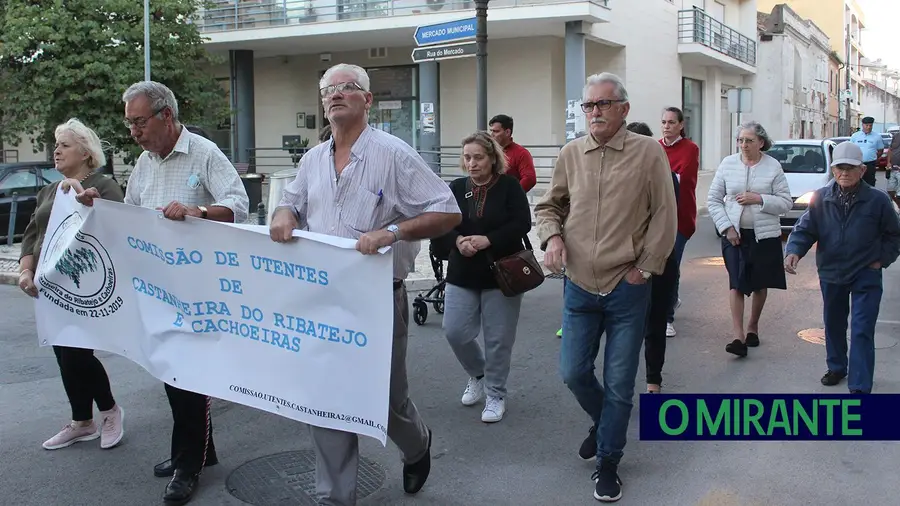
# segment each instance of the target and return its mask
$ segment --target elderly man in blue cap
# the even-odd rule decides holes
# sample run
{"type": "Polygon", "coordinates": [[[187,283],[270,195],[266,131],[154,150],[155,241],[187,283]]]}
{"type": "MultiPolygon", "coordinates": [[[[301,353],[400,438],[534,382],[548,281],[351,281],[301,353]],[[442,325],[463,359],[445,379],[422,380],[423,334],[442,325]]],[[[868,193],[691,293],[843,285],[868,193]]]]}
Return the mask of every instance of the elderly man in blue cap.
{"type": "Polygon", "coordinates": [[[851,393],[871,393],[874,373],[875,331],[883,291],[882,272],[900,256],[900,220],[889,196],[861,180],[866,170],[862,150],[853,142],[843,142],[834,149],[832,167],[834,181],[816,191],[806,212],[795,225],[786,246],[785,269],[789,274],[796,274],[797,265],[813,245],[817,244],[816,260],[824,306],[825,339],[827,372],[820,380],[824,386],[835,386],[849,374],[848,386],[851,393]],[[847,343],[848,317],[851,317],[849,365],[847,343]]]}

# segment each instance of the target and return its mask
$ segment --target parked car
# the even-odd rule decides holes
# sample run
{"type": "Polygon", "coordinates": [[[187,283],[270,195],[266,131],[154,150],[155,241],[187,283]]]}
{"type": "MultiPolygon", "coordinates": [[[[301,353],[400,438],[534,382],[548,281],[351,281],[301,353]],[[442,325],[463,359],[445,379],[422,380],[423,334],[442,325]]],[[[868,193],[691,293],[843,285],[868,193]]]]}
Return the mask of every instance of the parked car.
{"type": "Polygon", "coordinates": [[[5,245],[10,229],[10,219],[13,197],[16,193],[17,206],[15,221],[12,225],[14,239],[18,239],[24,232],[36,207],[36,199],[38,191],[47,185],[64,178],[55,168],[54,162],[43,162],[25,162],[0,164],[0,239],[5,245]]]}
{"type": "Polygon", "coordinates": [[[833,150],[837,143],[830,140],[809,139],[777,140],[767,153],[780,162],[790,187],[793,206],[791,210],[781,216],[782,232],[789,233],[795,224],[807,209],[814,195],[815,190],[827,185],[833,178],[830,168],[833,150]]]}

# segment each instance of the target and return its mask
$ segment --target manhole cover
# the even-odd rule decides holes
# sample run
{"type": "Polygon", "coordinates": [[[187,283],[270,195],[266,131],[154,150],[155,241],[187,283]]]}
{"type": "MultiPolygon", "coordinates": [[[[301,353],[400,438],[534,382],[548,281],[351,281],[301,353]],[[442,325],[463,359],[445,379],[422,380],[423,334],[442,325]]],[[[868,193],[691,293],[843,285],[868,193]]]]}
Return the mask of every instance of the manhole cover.
{"type": "Polygon", "coordinates": [[[715,256],[713,257],[708,257],[698,258],[691,261],[691,263],[699,265],[708,266],[723,266],[725,265],[723,257],[719,256],[715,256]]]}
{"type": "MultiPolygon", "coordinates": [[[[825,343],[825,332],[823,328],[814,328],[799,331],[797,336],[808,342],[815,344],[824,345],[825,343]]],[[[881,349],[892,348],[898,344],[897,340],[890,336],[876,332],[875,339],[875,349],[881,349]]],[[[849,333],[849,328],[848,331],[848,343],[850,342],[849,333]]]]}
{"type": "Polygon", "coordinates": [[[59,369],[55,358],[49,357],[35,357],[31,358],[20,358],[13,360],[8,360],[0,362],[0,384],[7,384],[25,383],[59,376],[59,369]]]}
{"type": "MultiPolygon", "coordinates": [[[[230,494],[240,500],[256,506],[315,506],[315,450],[299,450],[285,452],[259,458],[246,463],[234,470],[227,479],[226,485],[230,494]]],[[[369,496],[381,487],[385,479],[385,470],[375,462],[360,456],[357,484],[357,494],[360,499],[369,496]]]]}

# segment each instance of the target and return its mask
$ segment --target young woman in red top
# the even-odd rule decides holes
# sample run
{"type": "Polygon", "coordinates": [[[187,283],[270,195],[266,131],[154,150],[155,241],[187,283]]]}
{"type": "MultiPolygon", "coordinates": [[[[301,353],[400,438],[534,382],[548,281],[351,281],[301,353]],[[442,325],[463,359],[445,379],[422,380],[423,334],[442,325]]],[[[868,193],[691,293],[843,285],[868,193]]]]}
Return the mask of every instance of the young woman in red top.
{"type": "Polygon", "coordinates": [[[675,247],[672,254],[679,266],[671,301],[667,316],[666,337],[673,337],[677,334],[673,326],[675,310],[680,303],[678,292],[680,277],[680,265],[686,243],[695,232],[697,215],[696,190],[699,168],[699,147],[684,135],[684,113],[677,107],[669,107],[663,110],[661,124],[663,135],[659,142],[663,147],[668,157],[671,169],[677,176],[679,181],[678,218],[678,230],[675,247]]]}

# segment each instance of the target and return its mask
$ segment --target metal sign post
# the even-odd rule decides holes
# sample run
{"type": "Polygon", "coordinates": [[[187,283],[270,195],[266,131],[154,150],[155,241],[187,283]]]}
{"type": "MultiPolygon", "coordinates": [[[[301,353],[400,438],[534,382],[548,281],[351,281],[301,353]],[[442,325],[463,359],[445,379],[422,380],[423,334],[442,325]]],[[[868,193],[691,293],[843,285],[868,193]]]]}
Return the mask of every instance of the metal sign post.
{"type": "MultiPolygon", "coordinates": [[[[735,130],[735,135],[739,134],[741,119],[741,114],[745,112],[752,112],[752,88],[738,87],[727,90],[727,97],[729,112],[736,115],[735,130]]],[[[735,152],[737,152],[737,148],[735,145],[735,152]]]]}

